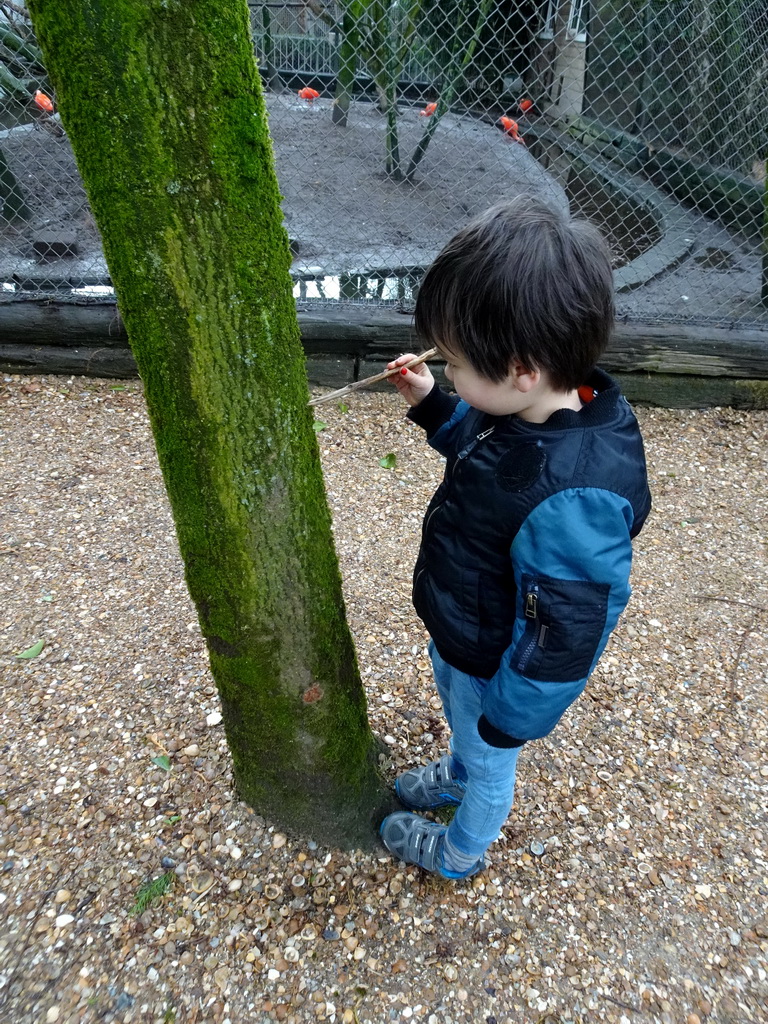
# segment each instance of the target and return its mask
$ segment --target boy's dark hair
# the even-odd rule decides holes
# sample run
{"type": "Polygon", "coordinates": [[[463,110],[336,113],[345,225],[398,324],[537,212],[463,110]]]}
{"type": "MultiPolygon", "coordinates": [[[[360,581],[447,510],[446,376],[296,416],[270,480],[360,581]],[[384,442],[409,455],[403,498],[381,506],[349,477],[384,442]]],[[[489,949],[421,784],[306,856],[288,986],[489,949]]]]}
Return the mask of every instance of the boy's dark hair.
{"type": "Polygon", "coordinates": [[[546,371],[555,390],[572,390],[583,384],[607,345],[614,316],[612,269],[607,245],[596,228],[584,221],[575,221],[538,200],[522,197],[487,210],[458,232],[437,257],[421,283],[415,307],[415,327],[426,341],[446,353],[461,354],[481,376],[498,383],[509,374],[512,360],[517,360],[527,368],[546,371]]]}

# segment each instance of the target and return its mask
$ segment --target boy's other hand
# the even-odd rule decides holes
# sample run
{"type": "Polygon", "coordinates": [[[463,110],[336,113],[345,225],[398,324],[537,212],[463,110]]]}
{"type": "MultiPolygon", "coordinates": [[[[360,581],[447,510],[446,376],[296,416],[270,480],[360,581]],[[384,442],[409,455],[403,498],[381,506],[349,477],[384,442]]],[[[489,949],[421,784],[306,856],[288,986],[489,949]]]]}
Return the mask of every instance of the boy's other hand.
{"type": "Polygon", "coordinates": [[[388,370],[403,366],[402,371],[389,378],[394,384],[405,401],[412,407],[418,405],[431,391],[435,383],[434,378],[426,364],[422,363],[412,369],[404,369],[404,365],[417,357],[414,353],[408,353],[400,356],[386,365],[388,370]]]}

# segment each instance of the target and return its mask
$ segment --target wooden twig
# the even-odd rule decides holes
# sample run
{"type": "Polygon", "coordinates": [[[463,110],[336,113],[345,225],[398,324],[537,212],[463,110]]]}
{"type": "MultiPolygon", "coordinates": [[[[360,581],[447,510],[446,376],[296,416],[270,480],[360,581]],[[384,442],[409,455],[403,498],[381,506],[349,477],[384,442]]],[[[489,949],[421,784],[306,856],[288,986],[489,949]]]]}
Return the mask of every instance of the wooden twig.
{"type": "Polygon", "coordinates": [[[405,364],[373,375],[321,396],[312,399],[308,402],[308,406],[315,406],[334,399],[339,398],[395,375],[405,368],[412,369],[437,355],[437,348],[431,348],[405,364]]]}
{"type": "Polygon", "coordinates": [[[701,594],[693,595],[694,600],[715,602],[751,608],[759,611],[768,612],[768,606],[763,605],[738,599],[721,597],[712,595],[701,594]]]}
{"type": "Polygon", "coordinates": [[[730,703],[732,707],[736,705],[736,684],[738,671],[749,637],[758,625],[761,614],[768,613],[768,606],[758,604],[738,599],[725,598],[717,596],[703,594],[705,595],[693,595],[695,600],[715,602],[742,607],[746,607],[752,609],[754,613],[749,624],[745,627],[732,665],[729,671],[730,693],[730,703]]]}

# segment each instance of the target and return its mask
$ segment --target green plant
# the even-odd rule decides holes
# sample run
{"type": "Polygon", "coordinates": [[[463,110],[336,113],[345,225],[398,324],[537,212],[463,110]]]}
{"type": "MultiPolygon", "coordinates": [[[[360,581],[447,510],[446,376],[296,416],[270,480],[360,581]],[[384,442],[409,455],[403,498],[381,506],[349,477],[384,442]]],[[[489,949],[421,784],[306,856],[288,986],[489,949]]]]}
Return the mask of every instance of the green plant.
{"type": "Polygon", "coordinates": [[[396,180],[402,180],[397,125],[397,93],[399,80],[415,34],[422,0],[364,0],[353,6],[358,13],[356,29],[359,42],[359,51],[368,70],[373,78],[379,97],[379,104],[387,119],[386,144],[386,172],[396,180]]]}
{"type": "Polygon", "coordinates": [[[21,4],[4,0],[0,5],[0,99],[11,96],[26,103],[37,89],[51,92],[43,63],[42,55],[37,45],[30,20],[25,9],[21,4]]]}
{"type": "Polygon", "coordinates": [[[137,891],[134,904],[130,912],[132,916],[137,916],[159,901],[163,896],[174,884],[176,876],[174,872],[171,870],[156,878],[144,880],[137,891]]]}
{"type": "Polygon", "coordinates": [[[423,134],[416,147],[412,156],[405,175],[405,180],[412,181],[418,166],[423,158],[440,121],[444,115],[448,111],[466,70],[472,60],[491,8],[493,0],[482,0],[477,7],[477,13],[472,30],[472,35],[468,42],[462,39],[458,33],[453,38],[450,57],[443,79],[436,109],[429,119],[423,134]]]}

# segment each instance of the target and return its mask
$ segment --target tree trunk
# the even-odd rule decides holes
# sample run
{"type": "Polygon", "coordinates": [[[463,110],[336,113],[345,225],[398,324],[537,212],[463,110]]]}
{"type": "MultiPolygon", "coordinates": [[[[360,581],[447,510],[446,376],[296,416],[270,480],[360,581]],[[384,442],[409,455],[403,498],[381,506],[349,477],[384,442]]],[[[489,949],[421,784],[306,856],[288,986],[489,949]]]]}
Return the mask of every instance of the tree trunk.
{"type": "Polygon", "coordinates": [[[16,177],[11,170],[2,149],[0,149],[0,221],[27,220],[30,215],[23,192],[16,177]]]}
{"type": "Polygon", "coordinates": [[[283,86],[275,64],[274,40],[272,32],[271,15],[268,5],[264,4],[262,8],[263,50],[265,65],[265,75],[268,86],[273,92],[279,92],[283,86]]]}
{"type": "Polygon", "coordinates": [[[429,119],[425,130],[415,149],[405,174],[405,180],[412,182],[419,164],[423,158],[440,121],[449,108],[465,70],[469,65],[486,22],[492,0],[484,0],[478,5],[477,18],[472,36],[466,47],[461,47],[461,56],[456,44],[447,71],[443,79],[436,109],[429,119]]]}
{"type": "Polygon", "coordinates": [[[354,1],[344,4],[342,18],[342,33],[339,48],[339,67],[334,100],[332,108],[332,123],[341,127],[346,127],[348,122],[348,113],[351,101],[357,66],[357,52],[359,43],[358,28],[360,13],[360,3],[354,1]]]}
{"type": "Polygon", "coordinates": [[[344,608],[308,394],[289,271],[290,258],[245,0],[30,0],[32,15],[98,226],[131,346],[143,381],[158,453],[174,516],[189,589],[196,606],[219,692],[237,786],[243,799],[284,828],[336,845],[371,845],[374,822],[387,799],[377,769],[377,744],[367,724],[365,700],[344,608]]]}

